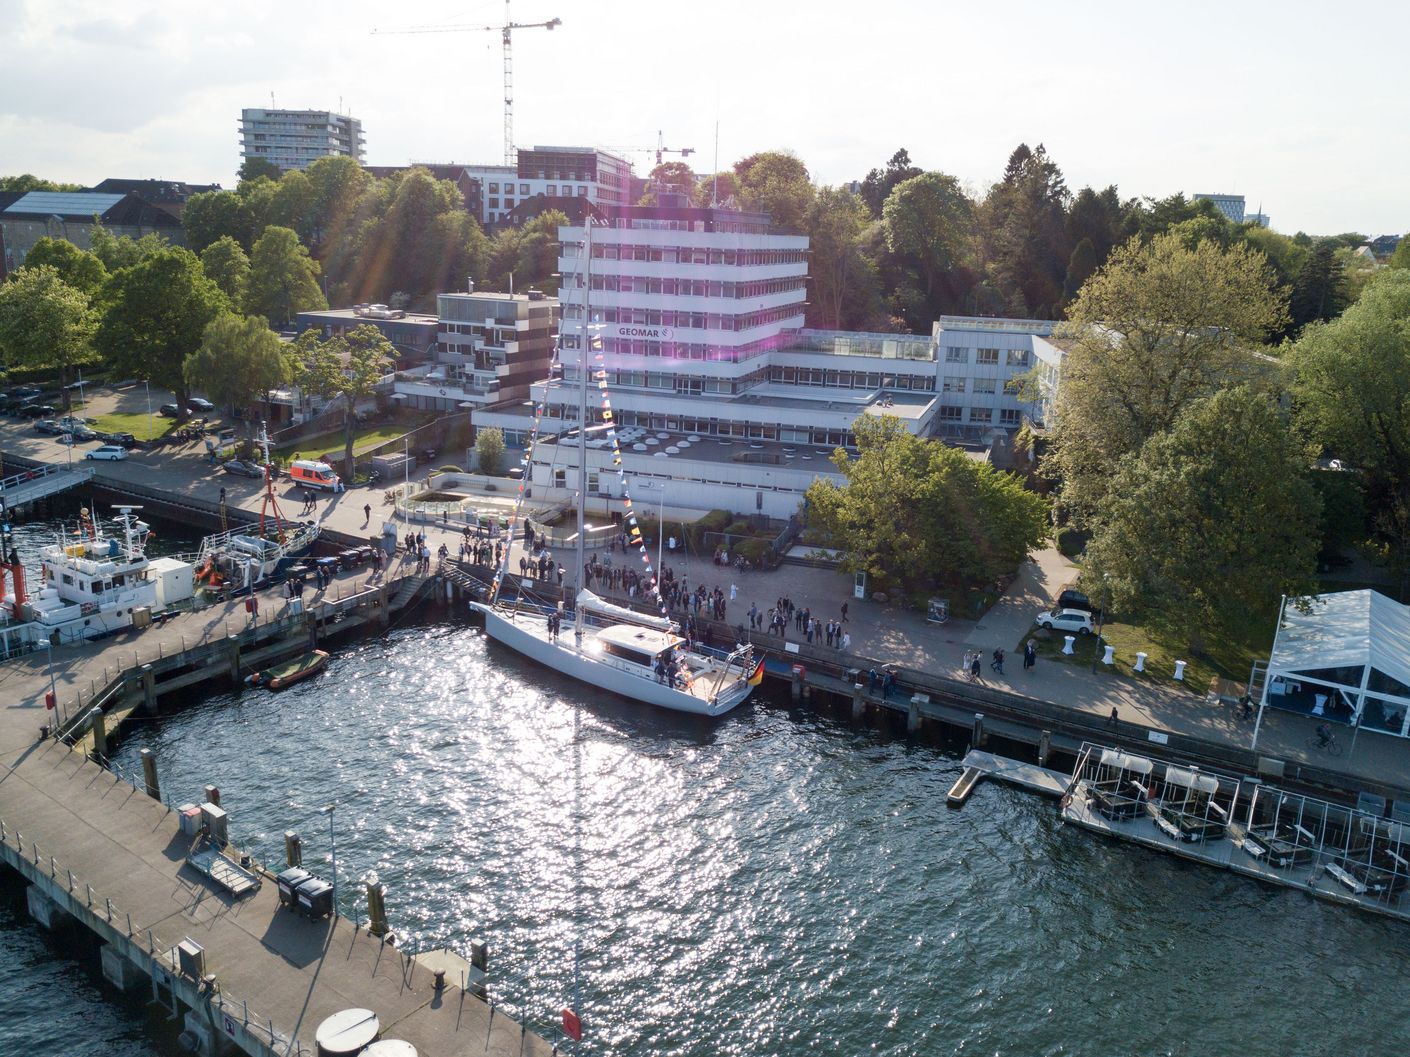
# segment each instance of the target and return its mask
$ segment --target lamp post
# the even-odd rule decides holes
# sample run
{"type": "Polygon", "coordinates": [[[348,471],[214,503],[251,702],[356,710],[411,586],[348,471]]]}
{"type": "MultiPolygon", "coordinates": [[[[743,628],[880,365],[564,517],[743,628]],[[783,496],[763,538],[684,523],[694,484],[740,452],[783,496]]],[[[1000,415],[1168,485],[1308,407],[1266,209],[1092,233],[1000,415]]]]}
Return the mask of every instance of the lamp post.
{"type": "Polygon", "coordinates": [[[1095,675],[1098,654],[1102,651],[1102,629],[1104,625],[1104,610],[1107,593],[1107,574],[1101,573],[1101,597],[1099,603],[1095,646],[1092,657],[1091,672],[1095,675]]]}
{"type": "Polygon", "coordinates": [[[146,406],[149,419],[149,429],[150,439],[155,439],[155,427],[150,400],[150,392],[149,381],[144,378],[144,388],[146,395],[146,406]]]}
{"type": "Polygon", "coordinates": [[[320,808],[319,813],[327,816],[329,824],[332,879],[332,898],[335,917],[338,916],[337,885],[337,871],[336,848],[334,829],[334,812],[337,805],[333,802],[320,808]]]}

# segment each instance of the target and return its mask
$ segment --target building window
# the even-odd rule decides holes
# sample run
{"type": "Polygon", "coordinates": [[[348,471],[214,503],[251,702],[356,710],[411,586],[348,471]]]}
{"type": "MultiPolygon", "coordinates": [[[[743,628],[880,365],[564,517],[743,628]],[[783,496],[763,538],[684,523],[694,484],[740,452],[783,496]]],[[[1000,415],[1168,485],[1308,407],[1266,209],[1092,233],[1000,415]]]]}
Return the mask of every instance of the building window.
{"type": "Polygon", "coordinates": [[[1009,350],[1007,353],[1007,365],[1011,367],[1027,367],[1029,364],[1029,353],[1025,350],[1009,350]]]}
{"type": "Polygon", "coordinates": [[[554,487],[566,487],[566,469],[559,468],[554,470],[554,487]]]}
{"type": "Polygon", "coordinates": [[[585,186],[578,186],[578,196],[582,197],[586,197],[588,194],[588,188],[585,186]]]}
{"type": "Polygon", "coordinates": [[[498,194],[499,190],[499,186],[498,182],[492,182],[488,184],[488,189],[491,194],[498,194]]]}
{"type": "Polygon", "coordinates": [[[519,184],[519,192],[520,196],[528,196],[530,192],[529,186],[526,182],[519,184]]]}
{"type": "Polygon", "coordinates": [[[939,418],[944,421],[960,421],[964,410],[958,406],[942,406],[939,409],[939,418]]]}
{"type": "Polygon", "coordinates": [[[489,208],[493,210],[499,208],[499,202],[498,198],[489,198],[489,208]]]}
{"type": "Polygon", "coordinates": [[[546,188],[546,194],[551,197],[557,197],[557,184],[548,184],[546,188]]]}
{"type": "Polygon", "coordinates": [[[977,394],[994,394],[996,391],[996,380],[992,378],[975,378],[973,392],[977,394]]]}
{"type": "Polygon", "coordinates": [[[946,348],[946,362],[951,363],[968,363],[968,350],[963,347],[950,346],[946,348]]]}
{"type": "Polygon", "coordinates": [[[1019,409],[1006,408],[1000,410],[1000,424],[1006,426],[1019,426],[1021,419],[1021,413],[1019,409]]]}
{"type": "Polygon", "coordinates": [[[970,423],[988,423],[992,421],[992,409],[985,407],[970,407],[968,416],[970,423]]]}
{"type": "Polygon", "coordinates": [[[987,364],[996,365],[999,361],[999,350],[990,348],[977,348],[976,364],[987,364]]]}
{"type": "Polygon", "coordinates": [[[943,379],[943,392],[964,393],[966,390],[966,379],[962,377],[948,376],[943,379]]]}
{"type": "Polygon", "coordinates": [[[514,199],[505,199],[504,204],[504,208],[507,210],[514,208],[515,203],[514,199]]]}

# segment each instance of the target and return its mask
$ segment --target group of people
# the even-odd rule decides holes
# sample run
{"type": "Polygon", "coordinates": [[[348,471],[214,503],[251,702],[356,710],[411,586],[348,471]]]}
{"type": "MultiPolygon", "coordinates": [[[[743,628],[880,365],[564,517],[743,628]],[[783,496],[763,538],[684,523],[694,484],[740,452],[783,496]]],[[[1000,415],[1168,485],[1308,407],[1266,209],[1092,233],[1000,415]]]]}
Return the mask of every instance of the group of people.
{"type": "Polygon", "coordinates": [[[531,578],[546,583],[556,575],[557,586],[562,587],[565,571],[563,566],[555,562],[551,553],[545,549],[535,554],[531,553],[520,556],[519,562],[520,578],[531,578]]]}
{"type": "MultiPolygon", "coordinates": [[[[974,649],[965,651],[962,659],[961,672],[970,681],[981,681],[982,650],[974,649]]],[[[1023,669],[1029,672],[1036,664],[1037,650],[1036,640],[1030,638],[1023,645],[1023,669]]],[[[996,647],[992,652],[989,666],[996,674],[1003,675],[1007,652],[1001,647],[996,647]]]]}
{"type": "Polygon", "coordinates": [[[874,667],[868,670],[868,690],[873,693],[880,689],[884,699],[896,691],[897,685],[896,673],[893,669],[887,668],[880,674],[874,667]]]}
{"type": "MultiPolygon", "coordinates": [[[[404,546],[406,555],[416,560],[415,573],[420,574],[428,574],[431,569],[431,554],[424,532],[408,532],[405,537],[404,546]]],[[[441,552],[442,561],[447,553],[447,548],[442,543],[441,552]]]]}

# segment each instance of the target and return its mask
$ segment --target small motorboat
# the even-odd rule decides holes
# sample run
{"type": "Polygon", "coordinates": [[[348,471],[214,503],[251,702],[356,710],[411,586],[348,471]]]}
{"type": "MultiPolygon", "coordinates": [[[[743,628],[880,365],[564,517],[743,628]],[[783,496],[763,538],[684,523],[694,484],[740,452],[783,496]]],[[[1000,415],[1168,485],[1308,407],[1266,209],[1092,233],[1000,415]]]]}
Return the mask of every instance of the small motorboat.
{"type": "Polygon", "coordinates": [[[282,664],[253,673],[245,678],[246,685],[257,688],[264,687],[274,690],[279,690],[317,674],[326,666],[330,655],[325,651],[313,650],[282,664]]]}

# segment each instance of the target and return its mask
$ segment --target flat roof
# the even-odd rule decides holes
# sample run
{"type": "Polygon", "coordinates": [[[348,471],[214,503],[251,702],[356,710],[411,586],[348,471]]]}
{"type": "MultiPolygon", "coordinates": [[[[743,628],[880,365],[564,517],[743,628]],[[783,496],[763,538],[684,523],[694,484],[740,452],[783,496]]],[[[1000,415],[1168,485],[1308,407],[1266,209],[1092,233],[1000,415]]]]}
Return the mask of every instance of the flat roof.
{"type": "Polygon", "coordinates": [[[126,197],[126,193],[60,192],[31,191],[25,194],[3,211],[8,214],[79,216],[87,217],[104,213],[126,197]]]}
{"type": "Polygon", "coordinates": [[[407,312],[404,316],[391,318],[365,315],[351,308],[317,310],[297,312],[297,317],[344,319],[355,319],[371,323],[388,322],[402,322],[438,324],[440,318],[433,314],[407,312]]]}

